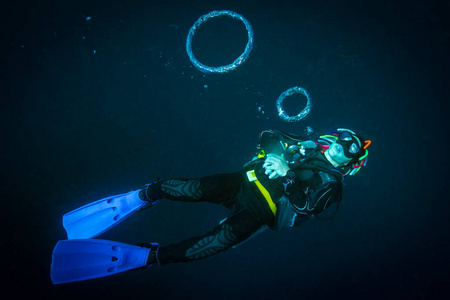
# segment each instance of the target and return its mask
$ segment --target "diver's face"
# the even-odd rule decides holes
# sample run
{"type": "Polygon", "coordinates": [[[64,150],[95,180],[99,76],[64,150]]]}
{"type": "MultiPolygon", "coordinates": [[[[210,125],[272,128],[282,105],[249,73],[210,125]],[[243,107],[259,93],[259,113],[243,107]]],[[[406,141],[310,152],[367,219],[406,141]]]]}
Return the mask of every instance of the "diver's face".
{"type": "Polygon", "coordinates": [[[342,145],[336,142],[333,142],[327,151],[329,157],[336,163],[340,165],[345,165],[349,163],[352,159],[345,156],[344,150],[342,145]]]}
{"type": "Polygon", "coordinates": [[[362,145],[360,140],[347,131],[346,131],[341,132],[341,133],[336,141],[336,143],[342,146],[345,156],[349,158],[353,158],[357,157],[358,154],[362,145]]]}

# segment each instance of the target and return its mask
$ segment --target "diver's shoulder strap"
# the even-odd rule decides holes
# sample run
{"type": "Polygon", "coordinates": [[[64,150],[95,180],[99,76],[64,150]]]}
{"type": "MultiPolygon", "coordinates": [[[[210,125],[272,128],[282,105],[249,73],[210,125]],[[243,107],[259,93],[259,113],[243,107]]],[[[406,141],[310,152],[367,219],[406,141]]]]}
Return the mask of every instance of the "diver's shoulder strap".
{"type": "MultiPolygon", "coordinates": [[[[320,150],[316,147],[303,162],[296,166],[295,169],[299,170],[302,169],[302,170],[309,169],[315,174],[322,172],[332,176],[336,181],[340,183],[343,179],[341,172],[335,169],[330,168],[330,164],[324,160],[324,158],[320,156],[320,150]]],[[[322,177],[323,180],[323,176],[322,177]]]]}

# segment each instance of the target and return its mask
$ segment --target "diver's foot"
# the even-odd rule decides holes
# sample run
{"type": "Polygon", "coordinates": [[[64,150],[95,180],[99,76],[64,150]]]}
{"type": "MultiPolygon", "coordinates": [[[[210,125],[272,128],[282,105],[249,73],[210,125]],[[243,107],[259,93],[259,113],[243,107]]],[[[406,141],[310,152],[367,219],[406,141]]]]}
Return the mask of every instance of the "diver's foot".
{"type": "Polygon", "coordinates": [[[157,243],[150,243],[148,244],[144,244],[143,247],[150,248],[151,251],[149,253],[146,264],[146,267],[150,267],[151,265],[155,263],[159,263],[157,256],[160,245],[157,243]]]}
{"type": "Polygon", "coordinates": [[[157,199],[152,199],[154,198],[150,196],[151,194],[152,193],[148,190],[156,183],[152,183],[150,184],[146,184],[144,188],[140,190],[138,195],[141,200],[148,202],[141,210],[148,208],[156,204],[156,203],[160,201],[157,199]]]}

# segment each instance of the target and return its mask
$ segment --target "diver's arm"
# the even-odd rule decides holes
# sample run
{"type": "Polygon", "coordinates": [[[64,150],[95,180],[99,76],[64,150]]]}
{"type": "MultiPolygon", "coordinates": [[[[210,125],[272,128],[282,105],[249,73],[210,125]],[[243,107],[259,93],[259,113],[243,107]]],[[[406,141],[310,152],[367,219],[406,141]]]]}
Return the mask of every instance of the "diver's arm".
{"type": "Polygon", "coordinates": [[[319,214],[329,207],[333,204],[340,202],[342,200],[343,192],[342,184],[335,181],[331,181],[322,188],[316,192],[314,192],[312,196],[314,196],[313,203],[315,203],[314,208],[311,212],[315,215],[319,214]]]}
{"type": "MultiPolygon", "coordinates": [[[[311,193],[310,195],[306,195],[302,190],[296,190],[289,196],[289,200],[293,206],[295,211],[297,214],[294,221],[293,227],[298,227],[308,220],[309,220],[315,215],[319,215],[325,210],[333,204],[341,201],[342,197],[342,186],[336,182],[332,182],[325,187],[316,192],[311,193]]],[[[338,212],[336,210],[334,213],[338,212]]]]}
{"type": "Polygon", "coordinates": [[[297,214],[310,216],[319,214],[332,205],[341,201],[343,193],[342,184],[334,181],[327,183],[322,187],[315,191],[309,192],[307,196],[300,185],[300,180],[296,177],[285,184],[287,193],[289,200],[297,214]]]}
{"type": "Polygon", "coordinates": [[[305,193],[301,187],[300,183],[300,179],[296,177],[292,178],[294,179],[285,180],[285,191],[288,198],[293,207],[297,214],[309,214],[308,209],[308,197],[305,193]]]}

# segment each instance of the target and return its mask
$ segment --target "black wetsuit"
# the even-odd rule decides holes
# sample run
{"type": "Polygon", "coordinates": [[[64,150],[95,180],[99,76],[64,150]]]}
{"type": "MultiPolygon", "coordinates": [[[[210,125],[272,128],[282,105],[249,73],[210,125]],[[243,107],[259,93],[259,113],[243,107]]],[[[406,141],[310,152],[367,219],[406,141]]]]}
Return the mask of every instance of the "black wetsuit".
{"type": "MultiPolygon", "coordinates": [[[[288,227],[297,226],[310,217],[320,213],[332,204],[340,201],[342,197],[342,185],[340,175],[334,176],[331,165],[317,147],[308,150],[302,162],[290,167],[295,172],[295,176],[291,173],[289,178],[285,177],[270,180],[262,167],[265,157],[257,159],[248,164],[240,172],[213,175],[195,179],[175,178],[161,181],[149,186],[146,192],[149,199],[167,199],[176,201],[197,202],[209,202],[223,205],[231,210],[226,220],[204,235],[189,238],[179,243],[166,246],[159,247],[157,255],[158,262],[162,265],[170,263],[191,261],[205,258],[225,250],[246,240],[253,234],[266,225],[273,229],[282,229],[277,224],[277,219],[281,219],[280,213],[286,211],[282,203],[283,195],[291,211],[291,223],[288,227]],[[248,175],[249,170],[254,172],[258,180],[270,195],[271,199],[276,206],[276,213],[256,183],[250,181],[248,175]]],[[[261,132],[259,150],[263,150],[267,153],[280,153],[284,146],[296,144],[305,140],[299,137],[272,130],[261,132]]]]}

